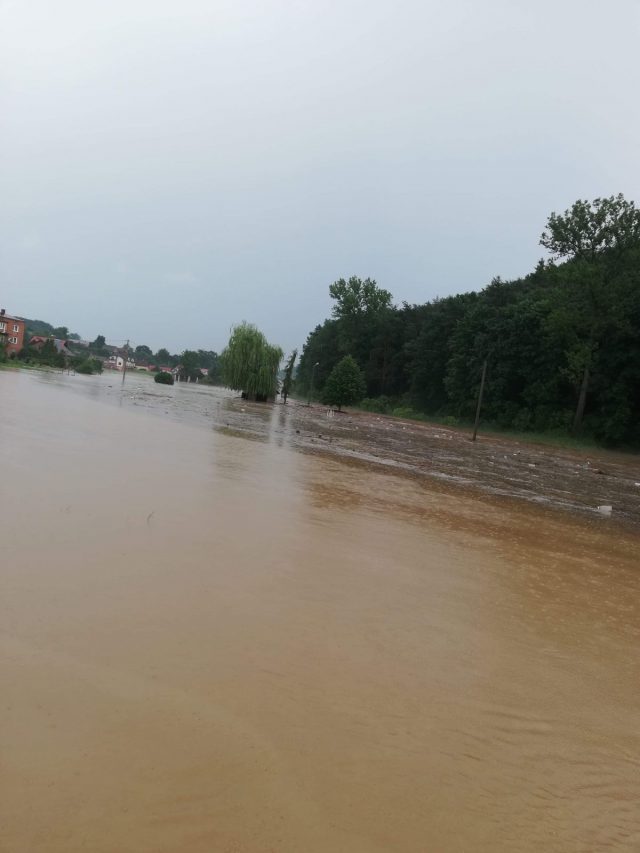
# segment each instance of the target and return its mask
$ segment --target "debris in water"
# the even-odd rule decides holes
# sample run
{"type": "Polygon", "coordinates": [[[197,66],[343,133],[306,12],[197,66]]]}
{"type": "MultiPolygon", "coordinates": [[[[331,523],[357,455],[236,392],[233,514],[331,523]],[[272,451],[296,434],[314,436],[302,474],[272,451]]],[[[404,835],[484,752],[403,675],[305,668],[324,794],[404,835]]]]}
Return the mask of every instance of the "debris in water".
{"type": "Polygon", "coordinates": [[[597,511],[601,514],[607,516],[611,515],[613,507],[610,505],[600,505],[597,507],[597,511]]]}

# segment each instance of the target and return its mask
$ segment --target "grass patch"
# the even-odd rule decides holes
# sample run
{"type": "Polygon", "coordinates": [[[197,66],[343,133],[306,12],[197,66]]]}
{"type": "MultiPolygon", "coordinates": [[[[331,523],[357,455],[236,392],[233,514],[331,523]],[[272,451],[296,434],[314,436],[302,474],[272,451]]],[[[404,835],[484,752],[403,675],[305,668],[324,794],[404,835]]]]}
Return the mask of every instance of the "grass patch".
{"type": "MultiPolygon", "coordinates": [[[[478,438],[487,437],[503,438],[519,442],[581,451],[594,450],[607,450],[590,435],[573,436],[561,430],[550,430],[546,432],[520,430],[505,428],[490,422],[479,422],[478,438]]],[[[424,423],[472,433],[474,423],[452,416],[442,416],[425,414],[405,405],[392,406],[384,399],[380,406],[375,399],[363,401],[364,405],[356,407],[359,411],[380,414],[390,417],[424,423]]],[[[621,448],[622,452],[637,453],[637,448],[621,448]]]]}

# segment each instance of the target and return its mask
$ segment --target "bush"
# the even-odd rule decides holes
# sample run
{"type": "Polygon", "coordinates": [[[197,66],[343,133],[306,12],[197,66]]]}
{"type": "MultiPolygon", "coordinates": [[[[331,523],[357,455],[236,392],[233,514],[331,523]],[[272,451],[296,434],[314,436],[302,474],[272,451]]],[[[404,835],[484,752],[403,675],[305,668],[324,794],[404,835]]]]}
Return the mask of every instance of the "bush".
{"type": "Polygon", "coordinates": [[[392,408],[392,401],[388,396],[382,395],[376,398],[364,398],[359,404],[359,408],[365,411],[375,413],[388,414],[392,408]]]}
{"type": "Polygon", "coordinates": [[[98,359],[90,357],[83,360],[75,366],[75,371],[78,373],[88,375],[98,374],[102,373],[102,362],[98,359]]]}
{"type": "Polygon", "coordinates": [[[444,426],[455,427],[459,425],[459,420],[457,417],[449,415],[442,419],[442,423],[444,426]]]}
{"type": "Polygon", "coordinates": [[[416,418],[417,414],[414,409],[408,406],[400,406],[392,409],[392,416],[401,418],[408,419],[416,418]]]}
{"type": "Polygon", "coordinates": [[[174,376],[170,373],[161,371],[157,373],[154,377],[154,381],[159,384],[172,385],[174,384],[174,376]]]}

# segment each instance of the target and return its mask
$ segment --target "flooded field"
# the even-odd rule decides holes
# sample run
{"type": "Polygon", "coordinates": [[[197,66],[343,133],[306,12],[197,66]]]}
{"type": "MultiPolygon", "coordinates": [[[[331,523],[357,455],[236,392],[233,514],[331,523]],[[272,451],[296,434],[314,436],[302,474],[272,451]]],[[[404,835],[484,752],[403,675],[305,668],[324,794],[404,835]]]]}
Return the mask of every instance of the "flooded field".
{"type": "Polygon", "coordinates": [[[470,443],[468,431],[361,412],[328,413],[326,407],[290,400],[288,407],[246,403],[227,390],[184,383],[171,387],[155,385],[149,376],[129,375],[123,391],[121,377],[110,374],[85,381],[78,377],[66,387],[116,404],[140,409],[179,421],[220,429],[224,433],[265,441],[277,441],[309,452],[362,461],[369,465],[402,472],[421,479],[431,480],[431,489],[440,483],[459,485],[469,491],[511,497],[588,516],[600,515],[599,507],[612,507],[612,519],[640,529],[640,456],[593,449],[580,452],[516,441],[508,437],[481,435],[475,444],[470,443]]]}
{"type": "Polygon", "coordinates": [[[474,467],[442,458],[463,454],[461,440],[444,430],[376,421],[374,416],[337,417],[280,406],[253,409],[212,388],[160,389],[147,379],[133,379],[122,391],[118,378],[1,372],[1,501],[0,850],[10,853],[211,853],[420,851],[446,853],[637,851],[640,847],[640,538],[635,523],[635,461],[604,454],[589,459],[497,442],[482,442],[474,467]],[[394,431],[421,430],[425,461],[410,463],[417,451],[394,431]],[[388,454],[383,438],[356,443],[356,431],[387,432],[388,454]],[[592,509],[597,502],[614,504],[614,517],[603,518],[592,509]]]}

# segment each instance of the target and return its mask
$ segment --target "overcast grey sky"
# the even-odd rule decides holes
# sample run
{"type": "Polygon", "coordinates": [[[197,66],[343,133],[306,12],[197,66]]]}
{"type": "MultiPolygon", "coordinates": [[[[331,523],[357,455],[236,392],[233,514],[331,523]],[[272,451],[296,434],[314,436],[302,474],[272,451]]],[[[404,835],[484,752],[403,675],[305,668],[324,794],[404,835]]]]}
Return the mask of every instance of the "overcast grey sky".
{"type": "Polygon", "coordinates": [[[372,276],[400,301],[417,302],[486,285],[493,276],[514,277],[529,272],[543,251],[537,242],[549,211],[567,208],[575,199],[621,192],[640,202],[640,0],[483,0],[178,0],[0,0],[0,163],[0,303],[11,312],[67,325],[91,339],[101,332],[114,341],[128,338],[154,347],[222,349],[231,325],[246,318],[286,349],[301,345],[309,331],[330,314],[329,283],[343,275],[372,276]]]}

